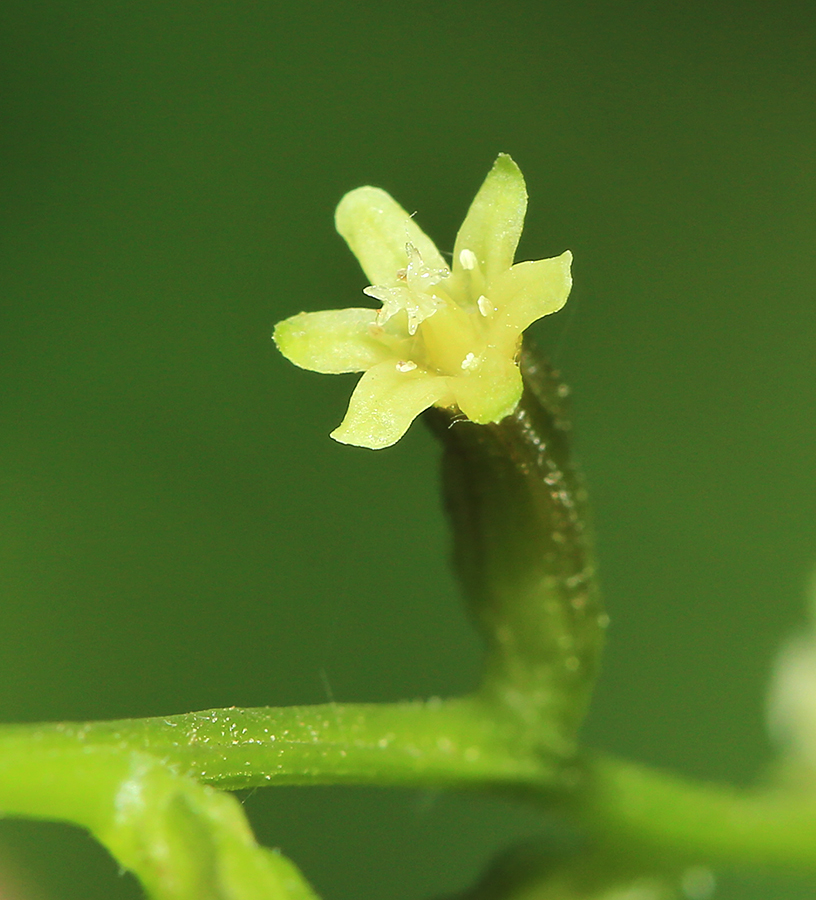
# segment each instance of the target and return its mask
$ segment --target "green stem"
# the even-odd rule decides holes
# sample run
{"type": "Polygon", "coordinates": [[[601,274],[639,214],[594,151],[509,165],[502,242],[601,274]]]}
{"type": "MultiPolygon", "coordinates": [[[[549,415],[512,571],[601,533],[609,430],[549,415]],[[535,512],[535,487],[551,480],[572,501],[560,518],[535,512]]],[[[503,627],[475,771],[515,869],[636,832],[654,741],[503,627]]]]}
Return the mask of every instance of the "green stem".
{"type": "Polygon", "coordinates": [[[383,705],[331,704],[305,707],[215,710],[161,718],[107,722],[6,726],[0,729],[0,809],[6,814],[75,820],[98,832],[94,810],[124,776],[120,770],[129,758],[152,759],[178,776],[191,776],[210,785],[233,789],[273,784],[348,784],[470,788],[509,793],[567,813],[603,846],[671,873],[688,864],[780,867],[816,873],[816,798],[780,791],[742,791],[723,785],[699,783],[599,754],[579,762],[546,758],[517,719],[476,698],[383,705]]]}
{"type": "Polygon", "coordinates": [[[568,808],[601,843],[616,846],[623,853],[659,862],[666,868],[697,864],[744,868],[781,868],[816,873],[816,796],[780,789],[739,789],[723,784],[701,783],[605,755],[590,759],[579,787],[566,801],[568,808]]]}
{"type": "Polygon", "coordinates": [[[561,762],[533,751],[529,737],[514,718],[502,716],[477,699],[467,699],[387,704],[329,704],[303,707],[213,710],[160,718],[91,723],[62,723],[0,728],[0,759],[19,748],[106,747],[146,753],[165,762],[174,771],[229,790],[273,784],[361,784],[410,786],[561,785],[561,762]]]}

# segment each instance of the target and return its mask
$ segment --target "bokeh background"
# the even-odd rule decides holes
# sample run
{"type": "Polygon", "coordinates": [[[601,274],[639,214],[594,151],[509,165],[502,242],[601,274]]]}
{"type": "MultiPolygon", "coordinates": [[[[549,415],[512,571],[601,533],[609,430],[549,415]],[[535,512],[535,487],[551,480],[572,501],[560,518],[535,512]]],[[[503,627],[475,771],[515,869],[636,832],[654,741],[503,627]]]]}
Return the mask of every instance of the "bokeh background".
{"type": "MultiPolygon", "coordinates": [[[[342,416],[354,380],[305,374],[281,360],[269,339],[274,322],[297,311],[358,304],[365,279],[332,226],[333,207],[347,189],[369,182],[392,191],[445,250],[497,151],[511,152],[526,174],[531,200],[521,257],[575,252],[575,289],[566,310],[534,329],[574,389],[577,448],[593,492],[603,583],[612,620],[606,661],[585,735],[595,746],[704,778],[749,783],[772,758],[764,727],[764,689],[775,648],[802,623],[805,585],[816,560],[816,254],[816,6],[785,3],[325,2],[32,0],[0,6],[0,592],[0,719],[11,721],[141,716],[221,706],[412,698],[466,691],[478,673],[479,647],[457,602],[435,482],[439,451],[420,424],[396,448],[378,453],[338,446],[326,436],[342,416]]],[[[327,900],[423,898],[462,889],[498,849],[550,827],[531,811],[472,798],[354,789],[270,789],[244,798],[261,840],[290,854],[327,900]]],[[[137,898],[139,890],[83,833],[62,826],[2,823],[0,845],[34,898],[137,898]]],[[[740,873],[721,876],[722,899],[813,897],[813,883],[740,873]]]]}

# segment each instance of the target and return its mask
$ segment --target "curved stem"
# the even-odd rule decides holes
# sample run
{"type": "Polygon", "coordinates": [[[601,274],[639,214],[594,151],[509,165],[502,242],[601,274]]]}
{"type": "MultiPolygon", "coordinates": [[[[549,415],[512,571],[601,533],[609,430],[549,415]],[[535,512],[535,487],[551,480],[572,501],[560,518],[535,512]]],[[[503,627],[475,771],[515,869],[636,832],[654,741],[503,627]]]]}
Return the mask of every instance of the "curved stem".
{"type": "Polygon", "coordinates": [[[526,347],[519,358],[525,390],[515,411],[498,423],[480,426],[461,421],[452,411],[429,409],[426,420],[443,445],[443,495],[453,533],[454,559],[467,605],[487,645],[482,694],[521,718],[540,741],[565,756],[575,753],[577,733],[594,683],[608,619],[603,611],[595,573],[585,487],[571,460],[569,421],[566,406],[567,391],[556,372],[526,347]]]}
{"type": "Polygon", "coordinates": [[[816,873],[816,796],[770,788],[741,790],[724,784],[700,783],[613,757],[599,755],[588,761],[580,786],[565,801],[570,811],[605,845],[614,845],[627,854],[658,861],[666,867],[699,863],[732,867],[784,868],[816,873]]]}

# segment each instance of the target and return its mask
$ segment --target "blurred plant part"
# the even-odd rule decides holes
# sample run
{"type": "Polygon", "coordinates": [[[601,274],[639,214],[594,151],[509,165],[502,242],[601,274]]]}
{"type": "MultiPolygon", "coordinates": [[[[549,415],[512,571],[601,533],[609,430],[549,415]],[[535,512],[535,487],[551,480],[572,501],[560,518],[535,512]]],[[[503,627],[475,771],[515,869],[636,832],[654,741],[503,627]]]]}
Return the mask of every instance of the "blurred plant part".
{"type": "Polygon", "coordinates": [[[569,847],[533,842],[527,842],[505,851],[493,861],[477,884],[471,889],[448,900],[709,900],[714,890],[714,879],[710,871],[697,867],[670,873],[658,870],[650,871],[643,860],[628,860],[626,856],[581,844],[569,847]]]}
{"type": "Polygon", "coordinates": [[[456,239],[451,268],[411,216],[383,190],[364,186],[344,195],[336,211],[336,225],[372,283],[364,293],[383,302],[380,310],[358,308],[299,314],[278,324],[273,337],[282,353],[297,366],[323,373],[365,372],[353,393],[345,419],[331,436],[341,442],[380,450],[399,440],[417,415],[430,406],[454,409],[475,423],[499,422],[514,411],[522,395],[522,381],[517,362],[522,332],[533,322],[562,308],[571,288],[569,251],[556,258],[512,264],[526,213],[527,195],[523,176],[511,157],[500,154],[473,202],[456,239]]]}
{"type": "Polygon", "coordinates": [[[95,745],[83,738],[53,741],[46,732],[7,731],[0,755],[0,809],[4,815],[67,821],[88,829],[122,866],[135,874],[153,900],[314,900],[315,895],[294,865],[279,853],[258,846],[238,800],[172,771],[164,760],[122,746],[95,745]]]}
{"type": "Polygon", "coordinates": [[[794,783],[799,789],[816,792],[816,575],[814,575],[809,586],[807,607],[808,621],[805,630],[786,641],[780,649],[774,662],[767,698],[767,714],[769,733],[779,749],[780,755],[776,768],[777,778],[794,783]]]}

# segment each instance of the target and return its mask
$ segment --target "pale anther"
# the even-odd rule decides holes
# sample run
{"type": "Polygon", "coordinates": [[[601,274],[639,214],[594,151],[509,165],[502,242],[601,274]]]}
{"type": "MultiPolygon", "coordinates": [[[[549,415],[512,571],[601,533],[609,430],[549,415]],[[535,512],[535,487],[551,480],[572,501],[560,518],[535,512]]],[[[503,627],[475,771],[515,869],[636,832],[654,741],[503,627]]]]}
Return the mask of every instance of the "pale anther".
{"type": "Polygon", "coordinates": [[[485,295],[480,295],[477,301],[477,306],[482,316],[486,317],[491,313],[495,311],[495,308],[485,295]]]}
{"type": "Polygon", "coordinates": [[[475,354],[471,352],[469,352],[462,361],[461,366],[462,370],[468,370],[473,368],[478,365],[479,361],[475,354]]]}
{"type": "Polygon", "coordinates": [[[412,371],[417,368],[417,363],[410,360],[405,361],[401,361],[397,362],[396,367],[397,370],[404,373],[412,371]]]}
{"type": "Polygon", "coordinates": [[[474,270],[478,264],[478,260],[475,254],[472,250],[465,248],[460,251],[459,258],[462,267],[467,270],[474,270]]]}

